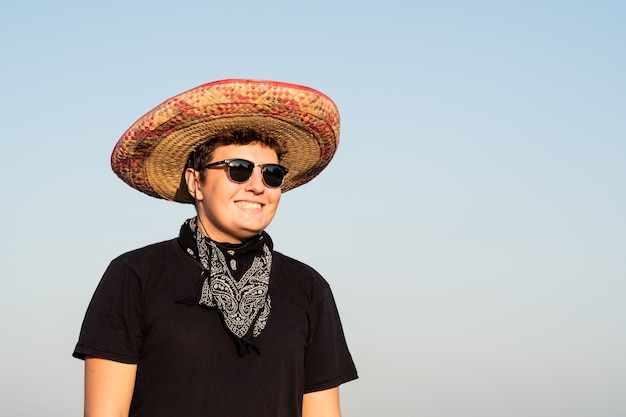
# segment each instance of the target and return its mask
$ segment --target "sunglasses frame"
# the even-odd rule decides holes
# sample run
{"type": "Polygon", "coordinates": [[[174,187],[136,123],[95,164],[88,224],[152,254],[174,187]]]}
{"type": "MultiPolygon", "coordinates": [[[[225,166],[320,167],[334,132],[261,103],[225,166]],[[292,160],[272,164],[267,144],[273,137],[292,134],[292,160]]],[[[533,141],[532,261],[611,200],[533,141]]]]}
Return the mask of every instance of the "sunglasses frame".
{"type": "Polygon", "coordinates": [[[199,169],[200,170],[215,167],[220,165],[224,165],[228,168],[227,170],[228,176],[230,180],[236,183],[242,184],[248,181],[251,177],[253,173],[254,168],[261,167],[262,173],[263,183],[269,188],[279,188],[281,187],[285,177],[289,171],[287,168],[279,164],[270,163],[268,164],[257,164],[245,159],[241,158],[231,158],[207,164],[199,169]],[[231,164],[238,161],[242,161],[251,165],[252,167],[249,171],[248,176],[245,180],[241,181],[234,180],[231,174],[231,170],[233,167],[231,164]],[[279,185],[273,186],[268,184],[265,177],[266,173],[266,167],[272,167],[277,168],[283,172],[283,176],[279,185]]]}

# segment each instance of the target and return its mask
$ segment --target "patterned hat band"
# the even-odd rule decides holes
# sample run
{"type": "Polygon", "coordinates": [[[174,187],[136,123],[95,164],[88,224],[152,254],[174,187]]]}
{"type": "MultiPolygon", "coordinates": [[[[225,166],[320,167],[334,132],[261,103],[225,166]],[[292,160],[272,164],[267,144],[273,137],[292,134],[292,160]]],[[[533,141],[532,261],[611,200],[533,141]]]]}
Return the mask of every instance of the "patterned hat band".
{"type": "Polygon", "coordinates": [[[264,136],[274,139],[285,152],[280,161],[289,171],[281,187],[284,192],[309,182],[325,168],[333,157],[339,142],[340,121],[337,106],[326,95],[307,87],[279,82],[247,80],[223,80],[202,85],[167,100],[136,121],[122,136],[117,143],[111,156],[112,170],[128,185],[151,196],[186,203],[193,202],[182,182],[182,174],[187,159],[192,151],[210,138],[226,134],[235,130],[252,129],[264,136]]]}

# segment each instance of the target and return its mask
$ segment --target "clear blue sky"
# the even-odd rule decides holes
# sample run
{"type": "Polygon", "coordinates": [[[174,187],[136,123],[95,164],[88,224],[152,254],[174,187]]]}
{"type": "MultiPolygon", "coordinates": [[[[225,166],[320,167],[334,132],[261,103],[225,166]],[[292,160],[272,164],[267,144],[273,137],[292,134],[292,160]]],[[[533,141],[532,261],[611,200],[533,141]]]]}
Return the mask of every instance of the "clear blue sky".
{"type": "Polygon", "coordinates": [[[308,85],[333,97],[342,112],[342,135],[338,153],[328,169],[312,183],[285,194],[270,232],[278,250],[311,264],[332,284],[361,378],[342,387],[344,416],[445,417],[622,417],[626,415],[626,86],[626,3],[619,1],[377,1],[260,2],[66,1],[13,1],[0,6],[0,146],[3,193],[0,208],[0,415],[16,417],[81,415],[82,409],[82,362],[70,358],[86,306],[108,262],[122,252],[175,236],[182,221],[193,214],[191,207],[152,199],[127,187],[110,172],[108,157],[117,139],[133,121],[166,98],[202,83],[225,78],[271,79],[308,85]]]}

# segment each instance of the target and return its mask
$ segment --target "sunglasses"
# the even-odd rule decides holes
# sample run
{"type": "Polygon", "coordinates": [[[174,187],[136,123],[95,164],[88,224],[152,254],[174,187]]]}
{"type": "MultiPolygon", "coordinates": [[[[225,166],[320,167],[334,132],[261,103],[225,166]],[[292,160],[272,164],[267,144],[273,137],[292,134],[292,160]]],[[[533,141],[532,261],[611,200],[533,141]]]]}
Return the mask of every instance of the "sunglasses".
{"type": "Polygon", "coordinates": [[[288,172],[288,169],[278,164],[256,164],[250,161],[243,159],[227,159],[224,160],[208,164],[201,168],[201,170],[221,165],[226,165],[228,169],[228,175],[231,180],[237,183],[244,183],[249,180],[252,175],[254,167],[260,166],[262,170],[263,183],[268,187],[273,188],[277,188],[281,186],[285,177],[288,172]]]}

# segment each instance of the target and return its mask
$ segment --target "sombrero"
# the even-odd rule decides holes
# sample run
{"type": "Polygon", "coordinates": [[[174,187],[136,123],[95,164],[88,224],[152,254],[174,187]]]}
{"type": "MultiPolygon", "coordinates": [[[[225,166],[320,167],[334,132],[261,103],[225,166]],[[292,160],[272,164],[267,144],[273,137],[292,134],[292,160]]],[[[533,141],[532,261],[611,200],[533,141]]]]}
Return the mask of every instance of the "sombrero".
{"type": "Polygon", "coordinates": [[[308,182],[318,175],[330,162],[338,146],[340,121],[337,107],[330,98],[318,91],[304,86],[280,82],[239,79],[231,79],[207,83],[170,98],[147,113],[133,124],[120,138],[111,154],[111,165],[114,172],[131,187],[151,196],[168,200],[188,203],[193,202],[182,181],[183,170],[190,153],[198,146],[211,138],[237,129],[253,129],[276,140],[286,152],[279,162],[289,170],[281,188],[285,192],[308,182]]]}

